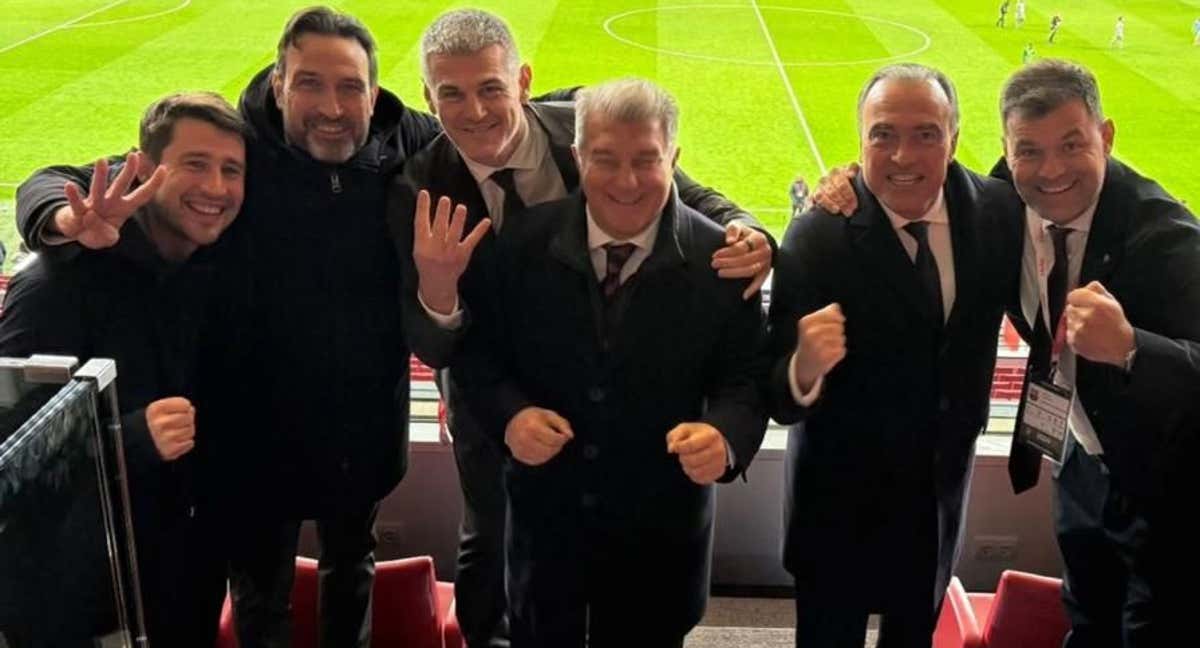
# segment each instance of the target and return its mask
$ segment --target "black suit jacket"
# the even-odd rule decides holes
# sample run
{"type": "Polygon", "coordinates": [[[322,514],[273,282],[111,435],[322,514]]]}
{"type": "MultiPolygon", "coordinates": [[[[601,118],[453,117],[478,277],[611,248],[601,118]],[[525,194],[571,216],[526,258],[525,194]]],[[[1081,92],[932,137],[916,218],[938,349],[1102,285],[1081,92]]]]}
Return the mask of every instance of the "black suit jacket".
{"type": "Polygon", "coordinates": [[[859,208],[849,219],[816,208],[793,220],[780,247],[771,300],[771,350],[775,361],[769,385],[773,418],[792,427],[789,432],[784,558],[801,591],[836,594],[873,606],[920,596],[937,602],[945,589],[958,546],[976,437],[986,425],[998,330],[1006,292],[1014,284],[1020,208],[1013,191],[1000,182],[976,175],[955,163],[950,166],[944,189],[949,214],[956,282],[956,299],[944,328],[925,307],[913,262],[906,254],[885,212],[859,177],[854,182],[859,208]],[[834,302],[839,303],[846,317],[847,356],[826,376],[820,397],[809,409],[796,405],[787,383],[788,362],[795,348],[797,319],[834,302]]]}
{"type": "MultiPolygon", "coordinates": [[[[468,232],[489,213],[475,178],[451,141],[443,132],[427,147],[408,161],[392,186],[388,220],[401,258],[411,263],[413,239],[412,225],[416,194],[421,189],[428,190],[435,202],[442,195],[467,206],[467,220],[464,230],[468,232]]],[[[466,318],[458,336],[432,333],[430,326],[419,330],[427,340],[411,342],[415,349],[437,347],[438,368],[450,363],[463,333],[470,327],[471,305],[487,298],[486,278],[496,270],[496,239],[494,232],[488,234],[476,248],[467,271],[460,282],[460,295],[466,318]]],[[[535,101],[526,105],[525,113],[531,127],[540,128],[548,135],[550,151],[568,194],[579,187],[579,173],[571,152],[574,137],[575,111],[572,103],[535,101]]],[[[762,226],[749,215],[715,191],[697,184],[678,170],[675,179],[682,201],[722,225],[738,221],[765,232],[762,226]]],[[[463,402],[464,396],[449,372],[438,372],[438,385],[447,404],[448,424],[456,439],[468,443],[482,440],[485,436],[463,402]]],[[[417,295],[415,266],[407,274],[405,301],[410,312],[420,312],[417,295]]],[[[517,219],[507,215],[506,224],[517,219]]]]}
{"type": "Polygon", "coordinates": [[[498,242],[500,263],[491,278],[488,305],[476,306],[477,319],[451,372],[471,395],[469,402],[501,443],[505,423],[525,406],[553,409],[569,421],[575,436],[554,459],[536,468],[510,459],[506,472],[511,514],[509,564],[514,608],[520,610],[538,597],[558,594],[540,588],[549,569],[562,593],[579,590],[581,577],[617,582],[627,591],[627,580],[612,573],[655,575],[622,596],[645,597],[667,627],[685,631],[700,619],[708,589],[714,489],[691,482],[674,456],[666,452],[666,433],[683,421],[704,421],[722,431],[738,463],[722,477],[727,481],[744,471],[759,447],[766,425],[766,412],[758,386],[765,373],[761,300],[742,300],[746,282],[719,279],[709,266],[711,254],[724,245],[722,228],[673,199],[663,214],[653,252],[617,294],[622,314],[616,324],[605,318],[605,304],[588,254],[584,198],[577,195],[530,209],[505,225],[498,242]]]}
{"type": "MultiPolygon", "coordinates": [[[[1135,331],[1136,360],[1129,375],[1119,367],[1077,359],[1076,392],[1104,449],[1103,460],[1110,470],[1112,483],[1119,491],[1137,500],[1152,523],[1165,515],[1178,518],[1178,507],[1194,507],[1192,500],[1200,485],[1192,462],[1200,449],[1200,227],[1191,213],[1156,184],[1115,159],[1110,159],[1085,249],[1079,286],[1098,280],[1118,300],[1135,331]]],[[[1012,293],[1010,317],[1022,335],[1033,344],[1045,344],[1049,341],[1035,340],[1021,310],[1019,293],[1012,293]]],[[[1002,159],[992,174],[1008,179],[1007,167],[1002,159]]],[[[1042,368],[1031,367],[1031,375],[1042,368]]]]}

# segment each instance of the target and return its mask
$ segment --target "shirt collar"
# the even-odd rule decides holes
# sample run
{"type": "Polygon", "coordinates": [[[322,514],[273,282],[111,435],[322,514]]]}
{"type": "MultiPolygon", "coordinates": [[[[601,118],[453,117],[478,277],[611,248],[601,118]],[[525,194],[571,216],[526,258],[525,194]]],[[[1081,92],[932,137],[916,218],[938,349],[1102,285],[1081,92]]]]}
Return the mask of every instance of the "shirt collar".
{"type": "MultiPolygon", "coordinates": [[[[944,198],[944,191],[939,191],[936,200],[929,210],[920,218],[915,220],[933,223],[948,224],[949,220],[944,198]]],[[[887,215],[894,229],[900,230],[910,223],[915,221],[898,215],[880,201],[880,204],[887,215]]]]}
{"type": "Polygon", "coordinates": [[[477,162],[464,155],[460,155],[477,183],[481,183],[488,179],[493,173],[503,168],[512,168],[516,170],[533,170],[538,168],[542,160],[548,153],[548,137],[542,129],[534,125],[528,116],[523,113],[524,123],[524,133],[507,163],[501,167],[494,167],[477,162]]]}
{"type": "Polygon", "coordinates": [[[588,236],[588,246],[589,252],[594,251],[610,243],[632,243],[640,249],[648,251],[652,250],[657,238],[660,222],[662,217],[661,212],[642,232],[627,240],[616,239],[604,231],[595,221],[588,206],[586,213],[588,236]]]}
{"type": "MultiPolygon", "coordinates": [[[[1098,199],[1090,207],[1074,220],[1062,226],[1063,227],[1074,231],[1089,232],[1098,203],[1098,199]]],[[[1033,208],[1027,205],[1026,209],[1028,213],[1037,218],[1042,230],[1045,231],[1055,223],[1047,219],[1041,218],[1033,208]]]]}

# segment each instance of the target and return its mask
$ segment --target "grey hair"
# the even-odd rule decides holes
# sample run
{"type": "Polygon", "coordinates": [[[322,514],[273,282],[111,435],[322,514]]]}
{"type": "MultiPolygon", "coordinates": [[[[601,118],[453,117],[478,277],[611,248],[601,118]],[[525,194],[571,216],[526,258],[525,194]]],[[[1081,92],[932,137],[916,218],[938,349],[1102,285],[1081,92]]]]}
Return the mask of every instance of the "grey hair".
{"type": "Polygon", "coordinates": [[[863,87],[859,95],[857,106],[857,117],[860,130],[862,126],[863,110],[866,99],[873,87],[883,81],[890,80],[897,80],[917,82],[924,82],[933,81],[942,89],[950,106],[950,128],[952,133],[958,131],[959,125],[959,106],[957,93],[953,84],[945,74],[938,70],[927,66],[915,63],[900,63],[883,67],[875,72],[863,87]]]}
{"type": "Polygon", "coordinates": [[[494,45],[500,45],[505,53],[505,67],[514,74],[519,66],[519,54],[511,31],[505,22],[496,15],[477,9],[462,9],[447,12],[438,17],[423,33],[420,46],[421,66],[424,80],[429,83],[431,74],[429,60],[432,55],[470,55],[494,45]]]}
{"type": "Polygon", "coordinates": [[[1077,64],[1057,59],[1045,59],[1027,65],[1012,75],[1002,87],[1000,106],[1002,121],[1006,129],[1009,116],[1015,114],[1022,118],[1040,118],[1072,100],[1081,100],[1089,114],[1098,120],[1103,118],[1098,86],[1095,76],[1085,68],[1077,64]]]}
{"type": "Polygon", "coordinates": [[[586,127],[591,117],[598,116],[624,123],[658,122],[664,135],[668,148],[674,148],[678,131],[679,111],[677,103],[666,91],[650,81],[636,78],[630,78],[608,82],[581,90],[575,98],[575,147],[583,149],[587,139],[586,127]]]}

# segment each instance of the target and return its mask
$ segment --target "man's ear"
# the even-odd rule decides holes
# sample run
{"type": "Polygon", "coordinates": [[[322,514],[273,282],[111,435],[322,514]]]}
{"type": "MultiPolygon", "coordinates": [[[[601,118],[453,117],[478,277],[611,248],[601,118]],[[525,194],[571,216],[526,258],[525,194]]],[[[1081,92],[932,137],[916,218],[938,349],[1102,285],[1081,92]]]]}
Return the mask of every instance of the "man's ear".
{"type": "Polygon", "coordinates": [[[143,152],[139,152],[137,158],[137,169],[136,173],[139,183],[143,183],[149,180],[157,167],[157,163],[150,159],[150,156],[143,152]]]}
{"type": "Polygon", "coordinates": [[[423,82],[422,86],[423,88],[423,95],[430,113],[435,116],[437,116],[437,107],[435,102],[434,102],[432,94],[427,82],[423,82]]]}
{"type": "Polygon", "coordinates": [[[522,64],[519,70],[519,74],[518,81],[520,89],[520,102],[527,103],[530,98],[530,92],[532,77],[532,72],[531,67],[527,64],[522,64]]]}
{"type": "Polygon", "coordinates": [[[1101,135],[1106,155],[1111,155],[1112,148],[1114,143],[1115,133],[1115,125],[1112,119],[1106,119],[1101,126],[1101,135]]]}
{"type": "Polygon", "coordinates": [[[281,110],[283,109],[283,89],[284,81],[277,66],[272,71],[270,80],[272,91],[276,106],[281,110]]]}

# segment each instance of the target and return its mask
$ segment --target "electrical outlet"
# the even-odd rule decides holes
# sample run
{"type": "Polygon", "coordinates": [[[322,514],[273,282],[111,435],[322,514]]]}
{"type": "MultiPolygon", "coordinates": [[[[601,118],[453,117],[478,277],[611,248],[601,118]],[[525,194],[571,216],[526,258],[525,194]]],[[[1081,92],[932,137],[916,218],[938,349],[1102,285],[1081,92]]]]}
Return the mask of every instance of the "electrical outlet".
{"type": "Polygon", "coordinates": [[[402,523],[388,523],[377,525],[376,531],[379,545],[390,545],[395,546],[402,542],[404,536],[402,523]]]}
{"type": "Polygon", "coordinates": [[[975,558],[982,561],[1003,562],[1012,562],[1017,557],[1018,536],[983,535],[974,537],[975,549],[975,558]]]}

